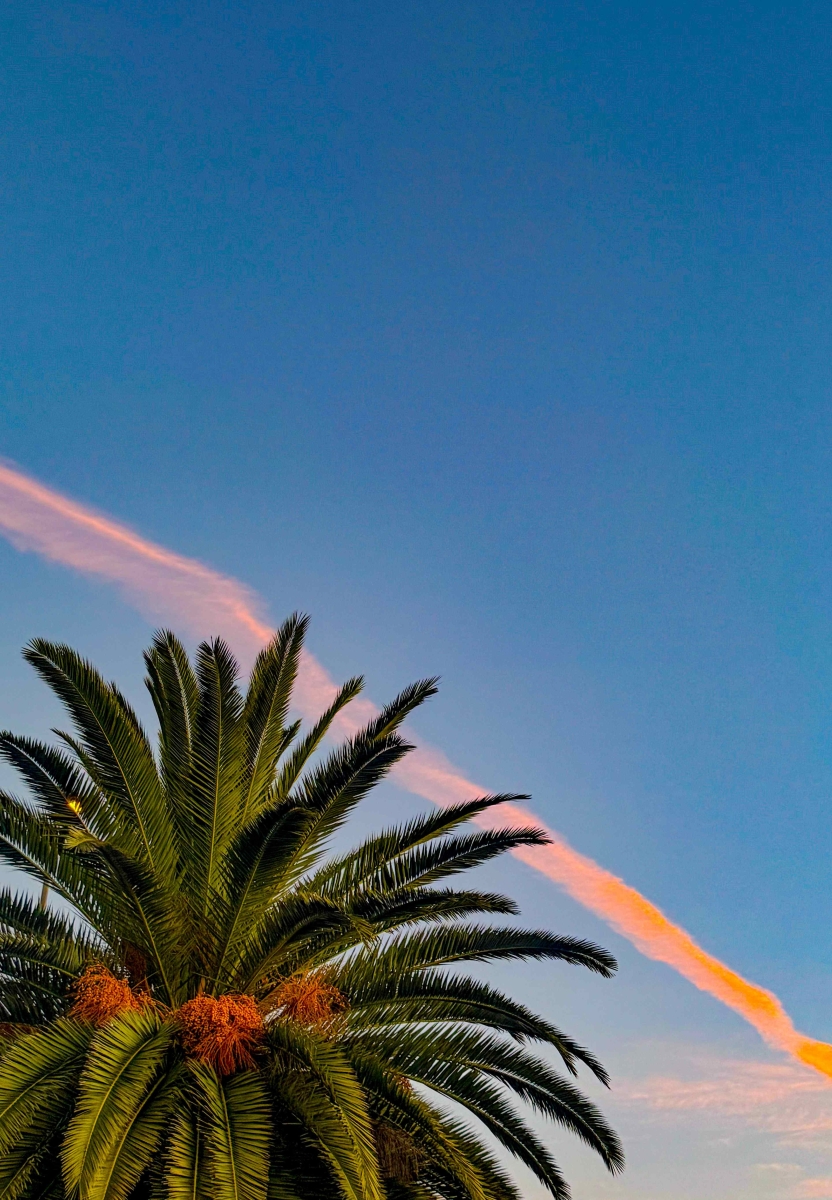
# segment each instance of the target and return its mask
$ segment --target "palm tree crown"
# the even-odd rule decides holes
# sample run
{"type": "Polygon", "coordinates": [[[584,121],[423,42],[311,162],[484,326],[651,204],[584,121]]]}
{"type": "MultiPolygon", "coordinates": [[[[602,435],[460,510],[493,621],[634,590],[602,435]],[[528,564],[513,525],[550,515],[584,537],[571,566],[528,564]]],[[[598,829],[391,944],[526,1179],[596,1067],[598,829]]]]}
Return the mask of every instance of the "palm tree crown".
{"type": "Polygon", "coordinates": [[[0,891],[0,1200],[204,1200],[300,1200],[314,1194],[364,1200],[513,1200],[519,1193],[484,1134],[522,1161],[558,1200],[569,1191],[548,1149],[515,1107],[512,1096],[579,1135],[614,1172],[623,1165],[619,1142],[594,1106],[528,1044],[553,1047],[569,1075],[582,1063],[603,1082],[605,1071],[593,1056],[550,1023],[457,965],[504,959],[551,958],[583,965],[607,977],[616,967],[610,955],[589,942],[482,920],[517,911],[504,896],[447,886],[450,877],[515,847],[544,842],[541,832],[523,828],[470,832],[464,822],[514,796],[485,796],[385,829],[347,853],[335,854],[330,839],[367,794],[411,748],[399,730],[406,716],[436,690],[432,679],[408,687],[357,735],[326,755],[321,743],[362,683],[351,679],[308,732],[288,716],[307,620],[293,615],[258,657],[245,693],[238,687],[238,666],[221,640],[199,645],[193,665],[173,634],[160,632],[145,656],[148,686],[160,727],[156,751],[123,694],[69,647],[35,639],[23,653],[68,709],[74,732],[57,732],[61,748],[2,732],[0,752],[28,784],[28,800],[0,793],[0,856],[43,886],[40,905],[26,893],[0,891]]]}

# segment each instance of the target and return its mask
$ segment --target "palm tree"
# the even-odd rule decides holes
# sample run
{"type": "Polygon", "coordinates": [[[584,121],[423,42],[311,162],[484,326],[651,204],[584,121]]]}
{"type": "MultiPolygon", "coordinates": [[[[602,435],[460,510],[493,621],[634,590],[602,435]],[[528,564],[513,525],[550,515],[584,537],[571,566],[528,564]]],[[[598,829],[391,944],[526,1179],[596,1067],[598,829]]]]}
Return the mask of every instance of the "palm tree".
{"type": "Polygon", "coordinates": [[[517,846],[542,843],[543,834],[523,827],[473,833],[461,827],[480,812],[518,797],[488,796],[423,815],[380,832],[345,854],[326,848],[359,802],[411,748],[399,732],[403,719],[436,690],[432,679],[408,687],[356,736],[326,755],[320,743],[362,685],[350,679],[308,733],[288,717],[307,620],[293,615],[257,658],[245,695],[237,685],[238,666],[221,640],[199,645],[193,665],[172,633],[159,632],[146,655],[147,683],[160,726],[156,753],[127,699],[70,647],[35,639],[23,654],[68,709],[74,733],[56,731],[60,748],[3,732],[0,751],[25,779],[31,798],[0,794],[0,854],[50,893],[48,906],[28,892],[0,891],[0,1200],[142,1200],[289,1200],[337,1194],[350,1200],[514,1200],[519,1192],[482,1132],[522,1161],[558,1200],[569,1191],[549,1151],[512,1104],[512,1095],[581,1137],[615,1173],[623,1163],[618,1140],[595,1107],[527,1044],[553,1047],[569,1075],[581,1064],[606,1083],[605,1071],[592,1055],[551,1024],[457,964],[516,959],[560,959],[608,976],[616,969],[612,956],[589,942],[477,919],[517,911],[503,895],[447,887],[448,878],[517,846]]]}

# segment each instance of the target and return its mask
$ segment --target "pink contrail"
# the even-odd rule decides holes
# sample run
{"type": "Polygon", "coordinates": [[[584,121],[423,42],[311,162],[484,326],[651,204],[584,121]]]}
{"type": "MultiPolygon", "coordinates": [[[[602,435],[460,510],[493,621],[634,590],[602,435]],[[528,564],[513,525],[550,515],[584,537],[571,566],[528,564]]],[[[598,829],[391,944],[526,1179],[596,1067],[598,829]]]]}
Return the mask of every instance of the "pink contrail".
{"type": "MultiPolygon", "coordinates": [[[[150,542],[123,525],[40,484],[11,465],[0,463],[0,529],[21,550],[33,551],[50,560],[118,584],[135,604],[154,618],[172,618],[198,636],[221,633],[250,657],[273,633],[259,612],[257,596],[243,585],[199,563],[150,542]]],[[[689,935],[634,889],[574,849],[557,832],[549,830],[551,845],[516,849],[516,856],[544,875],[629,940],[643,955],[671,966],[685,978],[741,1015],[772,1045],[832,1078],[832,1046],[801,1036],[775,995],[749,982],[697,945],[689,935]]],[[[487,790],[472,783],[437,750],[423,745],[397,769],[397,782],[407,790],[441,805],[468,799],[487,790]]],[[[315,717],[335,694],[336,684],[315,657],[305,651],[298,682],[297,703],[304,716],[315,717]]],[[[369,701],[356,701],[340,719],[341,729],[348,733],[377,711],[369,701]]],[[[513,809],[512,820],[535,826],[540,824],[531,811],[513,809]]],[[[503,819],[492,811],[481,818],[484,825],[501,823],[503,819]]]]}
{"type": "Polygon", "coordinates": [[[248,653],[255,651],[272,633],[258,615],[258,599],[251,590],[197,562],[149,542],[125,526],[46,487],[8,464],[0,463],[0,528],[18,549],[33,551],[48,559],[118,584],[139,609],[153,617],[172,615],[196,634],[219,629],[233,631],[248,653]]]}

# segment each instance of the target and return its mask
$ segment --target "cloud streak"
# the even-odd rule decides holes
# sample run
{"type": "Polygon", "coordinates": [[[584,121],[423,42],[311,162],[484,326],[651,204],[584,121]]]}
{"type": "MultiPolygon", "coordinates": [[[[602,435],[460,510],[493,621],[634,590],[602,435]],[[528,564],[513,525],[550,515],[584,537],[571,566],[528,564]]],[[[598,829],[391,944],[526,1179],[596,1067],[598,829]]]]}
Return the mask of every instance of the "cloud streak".
{"type": "Polygon", "coordinates": [[[745,1127],[772,1134],[783,1144],[827,1149],[832,1131],[832,1092],[824,1078],[791,1063],[771,1063],[724,1059],[697,1061],[697,1078],[688,1078],[654,1074],[640,1081],[623,1080],[616,1088],[617,1099],[652,1111],[658,1119],[673,1120],[677,1115],[698,1116],[722,1129],[726,1122],[736,1122],[745,1127]]]}
{"type": "MultiPolygon", "coordinates": [[[[0,530],[17,548],[118,585],[129,601],[152,618],[174,621],[198,636],[220,633],[249,659],[272,634],[258,598],[249,588],[197,561],[150,542],[126,526],[41,484],[9,463],[0,463],[0,530]]],[[[800,1035],[775,994],[750,982],[700,947],[691,936],[636,890],[570,846],[555,830],[547,830],[553,842],[548,846],[518,848],[516,856],[542,874],[628,939],[643,955],[670,966],[690,982],[742,1016],[773,1046],[832,1079],[832,1046],[800,1035]]],[[[439,805],[461,801],[486,790],[469,780],[435,748],[421,745],[396,771],[398,785],[439,805]]],[[[335,694],[336,685],[323,666],[305,651],[298,680],[297,703],[304,716],[316,716],[335,694]]],[[[367,700],[358,700],[341,716],[341,732],[350,732],[378,710],[367,700]]],[[[531,811],[514,809],[512,819],[536,826],[541,824],[531,811]]],[[[484,815],[481,824],[499,823],[503,818],[492,812],[484,815]]]]}

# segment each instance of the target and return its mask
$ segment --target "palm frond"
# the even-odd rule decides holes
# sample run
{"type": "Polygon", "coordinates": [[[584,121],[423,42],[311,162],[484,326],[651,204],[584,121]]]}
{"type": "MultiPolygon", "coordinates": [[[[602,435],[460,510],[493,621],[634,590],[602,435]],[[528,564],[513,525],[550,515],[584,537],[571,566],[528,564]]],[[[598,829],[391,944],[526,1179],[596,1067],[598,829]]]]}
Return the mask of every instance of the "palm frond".
{"type": "Polygon", "coordinates": [[[175,1107],[181,1096],[181,1082],[185,1067],[178,1063],[171,1071],[158,1074],[147,1089],[139,1106],[130,1120],[122,1123],[119,1134],[98,1166],[80,1189],[84,1200],[124,1200],[131,1195],[141,1179],[151,1171],[175,1107]]]}
{"type": "Polygon", "coordinates": [[[431,1063],[425,1056],[418,1065],[415,1056],[411,1066],[411,1079],[429,1088],[434,1092],[462,1106],[479,1119],[491,1135],[533,1172],[556,1200],[568,1200],[569,1189],[554,1159],[529,1125],[519,1117],[498,1088],[486,1082],[480,1073],[466,1070],[450,1063],[431,1063]]]}
{"type": "Polygon", "coordinates": [[[307,872],[328,841],[370,790],[385,778],[391,769],[412,747],[394,732],[381,737],[371,738],[362,733],[328,756],[324,762],[307,772],[289,798],[292,804],[315,814],[316,818],[295,857],[294,869],[298,878],[307,872]]]}
{"type": "Polygon", "coordinates": [[[359,694],[363,687],[363,677],[354,677],[341,686],[334,699],[291,753],[279,772],[269,798],[273,802],[279,802],[287,797],[328,733],[337,717],[350,702],[359,694]]]}
{"type": "Polygon", "coordinates": [[[43,814],[36,812],[10,793],[0,792],[0,860],[22,871],[40,884],[48,886],[64,899],[90,924],[100,929],[106,928],[115,900],[109,882],[93,864],[65,851],[66,829],[43,814]]]}
{"type": "Polygon", "coordinates": [[[144,655],[147,672],[146,682],[159,721],[159,756],[162,779],[180,854],[186,849],[189,843],[191,806],[189,792],[193,768],[193,748],[199,701],[198,683],[184,646],[171,631],[156,631],[151,648],[144,655]]]}
{"type": "Polygon", "coordinates": [[[198,1114],[187,1107],[179,1109],[174,1119],[168,1143],[164,1167],[164,1183],[169,1200],[207,1200],[214,1193],[206,1162],[205,1142],[200,1130],[198,1114]]]}
{"type": "Polygon", "coordinates": [[[40,992],[54,1002],[56,1015],[62,1011],[64,1000],[71,986],[83,971],[87,960],[87,948],[82,941],[69,940],[55,941],[14,933],[1,933],[0,938],[0,1006],[3,1000],[2,992],[9,983],[26,983],[30,989],[40,992]]]}
{"type": "Polygon", "coordinates": [[[323,880],[314,875],[308,885],[330,894],[347,895],[369,890],[375,892],[393,889],[423,886],[441,881],[461,872],[483,864],[519,846],[545,844],[548,839],[541,831],[527,827],[479,832],[460,837],[444,837],[429,841],[411,850],[387,858],[373,869],[358,868],[354,881],[347,877],[353,873],[346,869],[323,880]]]}
{"type": "Polygon", "coordinates": [[[246,777],[240,822],[245,825],[250,815],[255,816],[274,782],[277,764],[286,747],[286,722],[309,617],[295,613],[285,621],[272,640],[259,654],[253,667],[243,713],[243,721],[246,733],[246,777]]]}
{"type": "Polygon", "coordinates": [[[9,1045],[0,1059],[0,1159],[17,1145],[25,1143],[33,1128],[42,1123],[50,1124],[50,1114],[58,1116],[70,1107],[73,1083],[77,1081],[92,1035],[92,1030],[66,1018],[53,1023],[48,1029],[24,1035],[9,1045]]]}
{"type": "Polygon", "coordinates": [[[395,826],[368,838],[355,849],[322,865],[305,883],[312,890],[332,889],[345,892],[351,891],[370,881],[379,870],[413,849],[453,831],[482,812],[503,804],[530,799],[527,795],[511,794],[494,794],[435,810],[418,816],[403,825],[395,826]]]}
{"type": "Polygon", "coordinates": [[[134,827],[150,869],[171,886],[175,883],[175,859],[171,825],[156,764],[150,744],[131,707],[114,685],[106,683],[92,665],[67,646],[35,638],[24,650],[24,656],[70,710],[87,756],[86,765],[94,783],[134,827]]]}
{"type": "Polygon", "coordinates": [[[282,1100],[314,1135],[322,1152],[330,1163],[345,1195],[351,1200],[382,1200],[383,1193],[372,1126],[365,1095],[348,1058],[334,1042],[288,1020],[278,1020],[269,1027],[269,1044],[277,1060],[282,1100]],[[309,1086],[314,1079],[320,1086],[309,1086]]]}
{"type": "Polygon", "coordinates": [[[412,1024],[459,1024],[483,1026],[504,1033],[519,1042],[534,1041],[554,1046],[572,1076],[577,1073],[576,1063],[583,1063],[605,1085],[609,1084],[608,1074],[595,1056],[551,1023],[487,983],[470,977],[431,970],[402,976],[377,972],[369,961],[362,964],[351,963],[335,976],[339,988],[348,998],[349,1006],[344,1019],[349,1029],[370,1037],[391,1027],[406,1029],[412,1024]]]}
{"type": "Polygon", "coordinates": [[[315,816],[302,808],[285,803],[272,810],[263,811],[242,830],[229,848],[224,860],[223,903],[220,911],[225,914],[217,941],[217,962],[213,973],[219,981],[225,977],[227,963],[233,960],[237,949],[251,938],[252,931],[261,924],[273,902],[286,890],[287,876],[300,851],[315,821],[315,816]]]}
{"type": "Polygon", "coordinates": [[[265,1200],[268,1175],[268,1152],[272,1134],[269,1099],[264,1081],[258,1072],[246,1072],[223,1080],[208,1065],[192,1060],[189,1064],[199,1100],[206,1151],[206,1162],[212,1178],[214,1196],[219,1200],[265,1200]]]}
{"type": "Polygon", "coordinates": [[[351,945],[371,935],[371,931],[334,902],[323,897],[293,893],[267,912],[263,919],[253,928],[239,950],[236,962],[227,964],[224,985],[246,992],[259,992],[272,976],[287,976],[331,957],[331,947],[344,939],[351,945]]]}
{"type": "Polygon", "coordinates": [[[375,740],[386,739],[399,728],[406,718],[418,707],[438,691],[438,677],[432,677],[417,682],[408,686],[371,721],[366,728],[365,735],[368,739],[375,740]]]}
{"type": "Polygon", "coordinates": [[[484,1178],[479,1166],[472,1163],[470,1156],[460,1155],[455,1129],[428,1100],[425,1095],[414,1090],[406,1078],[373,1050],[372,1046],[349,1044],[349,1055],[352,1066],[365,1091],[374,1117],[385,1121],[409,1135],[419,1150],[420,1164],[419,1179],[429,1178],[431,1168],[454,1193],[468,1200],[500,1194],[489,1186],[494,1181],[484,1178]]]}
{"type": "Polygon", "coordinates": [[[50,1150],[54,1148],[54,1130],[49,1127],[18,1144],[0,1161],[0,1200],[16,1200],[20,1197],[30,1198],[40,1190],[39,1185],[43,1186],[43,1175],[55,1172],[51,1163],[47,1161],[50,1150]]]}
{"type": "MultiPolygon", "coordinates": [[[[107,1182],[107,1165],[114,1165],[114,1159],[161,1072],[173,1035],[172,1025],[164,1023],[152,1008],[127,1013],[111,1020],[95,1034],[81,1079],[77,1105],[63,1144],[62,1158],[65,1183],[70,1191],[78,1189],[82,1198],[102,1197],[105,1193],[100,1190],[107,1182]]],[[[134,1148],[141,1149],[141,1138],[134,1148]]],[[[148,1165],[144,1161],[138,1174],[148,1165]]]]}
{"type": "Polygon", "coordinates": [[[608,978],[617,968],[615,960],[608,952],[587,940],[553,935],[545,931],[470,925],[453,926],[409,932],[394,937],[381,946],[361,949],[356,960],[371,959],[378,973],[391,972],[398,974],[461,962],[488,961],[514,959],[553,959],[584,966],[608,978]]]}
{"type": "Polygon", "coordinates": [[[6,888],[0,888],[0,931],[7,933],[17,933],[45,939],[51,942],[88,943],[92,947],[100,945],[87,926],[81,926],[67,915],[56,910],[49,910],[35,903],[31,895],[6,888]]]}
{"type": "MultiPolygon", "coordinates": [[[[520,1193],[499,1161],[466,1124],[443,1114],[438,1120],[446,1140],[455,1149],[456,1161],[468,1163],[483,1182],[485,1193],[492,1200],[519,1200],[520,1193]]],[[[460,1193],[456,1177],[441,1160],[428,1160],[423,1171],[423,1177],[427,1186],[451,1200],[466,1200],[470,1192],[469,1187],[460,1193]]]]}
{"type": "Polygon", "coordinates": [[[65,820],[73,811],[69,804],[82,805],[89,819],[99,810],[99,798],[89,778],[72,759],[55,747],[48,746],[35,740],[3,731],[0,735],[0,755],[21,774],[41,808],[60,820],[65,820]]]}
{"type": "Polygon", "coordinates": [[[202,643],[197,650],[197,677],[199,688],[199,704],[193,744],[193,765],[190,801],[192,850],[186,860],[188,873],[193,875],[193,889],[201,912],[206,912],[213,892],[218,890],[223,857],[238,828],[242,806],[244,728],[242,722],[243,700],[237,683],[238,667],[225,643],[218,639],[210,643],[202,643]]]}
{"type": "Polygon", "coordinates": [[[411,1038],[404,1040],[392,1030],[365,1035],[359,1043],[406,1076],[419,1078],[426,1083],[426,1073],[443,1085],[447,1077],[471,1081],[473,1076],[489,1076],[516,1094],[540,1113],[567,1128],[598,1153],[613,1174],[623,1169],[623,1155],[619,1141],[596,1107],[571,1084],[549,1068],[543,1060],[500,1037],[471,1028],[440,1028],[423,1028],[411,1038]]]}
{"type": "Polygon", "coordinates": [[[158,985],[162,999],[169,1004],[175,1003],[179,997],[180,986],[186,962],[182,959],[182,948],[188,932],[184,920],[186,910],[168,890],[160,887],[157,878],[140,862],[135,861],[111,844],[88,835],[74,842],[76,856],[96,862],[109,879],[113,893],[121,899],[121,925],[127,941],[138,948],[147,956],[153,979],[158,985]]]}
{"type": "Polygon", "coordinates": [[[450,921],[473,915],[491,914],[515,915],[518,910],[514,902],[503,895],[470,890],[422,888],[402,890],[391,894],[377,893],[363,894],[345,904],[348,911],[369,924],[376,935],[388,933],[407,925],[450,921]]]}

